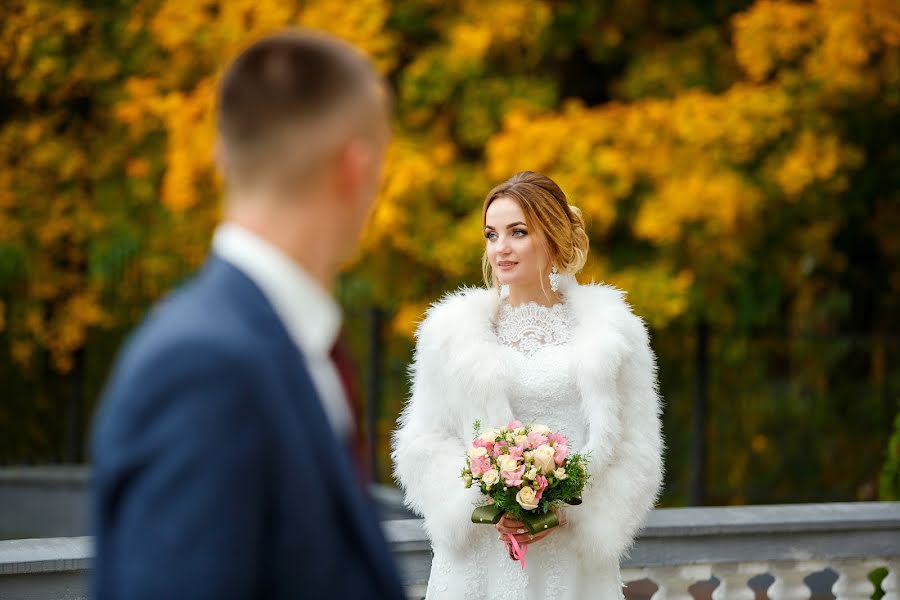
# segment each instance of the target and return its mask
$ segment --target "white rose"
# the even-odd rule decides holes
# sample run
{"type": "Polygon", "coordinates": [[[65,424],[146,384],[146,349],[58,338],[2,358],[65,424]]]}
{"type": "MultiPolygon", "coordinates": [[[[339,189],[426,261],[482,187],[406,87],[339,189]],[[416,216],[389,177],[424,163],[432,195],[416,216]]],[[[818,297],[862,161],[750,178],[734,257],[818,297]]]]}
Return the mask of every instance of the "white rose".
{"type": "Polygon", "coordinates": [[[540,468],[542,473],[546,475],[554,471],[556,467],[554,459],[555,452],[553,448],[547,444],[543,444],[533,451],[533,459],[535,464],[540,468]]]}
{"type": "Polygon", "coordinates": [[[563,480],[567,478],[567,475],[565,470],[562,466],[554,471],[554,476],[559,480],[563,480]]]}
{"type": "Polygon", "coordinates": [[[516,496],[516,500],[524,510],[533,510],[538,507],[538,503],[535,492],[531,487],[525,486],[519,490],[516,496]]]}
{"type": "Polygon", "coordinates": [[[515,471],[518,466],[518,462],[516,458],[507,454],[505,455],[501,455],[497,458],[497,462],[501,471],[515,471]]]}
{"type": "Polygon", "coordinates": [[[515,445],[519,446],[523,446],[527,445],[528,439],[529,438],[525,435],[520,435],[515,438],[515,445]]]}
{"type": "Polygon", "coordinates": [[[489,489],[494,485],[499,482],[500,478],[499,472],[495,469],[491,469],[484,474],[481,479],[485,486],[489,489]]]}
{"type": "Polygon", "coordinates": [[[480,436],[480,439],[486,442],[494,442],[497,437],[500,436],[500,430],[495,428],[488,431],[484,433],[480,436]]]}
{"type": "Polygon", "coordinates": [[[543,435],[550,433],[550,428],[544,425],[540,424],[536,424],[531,427],[531,431],[536,432],[543,435]]]}
{"type": "Polygon", "coordinates": [[[537,467],[532,466],[525,476],[527,478],[532,480],[536,479],[537,475],[538,475],[538,471],[537,467]]]}
{"type": "Polygon", "coordinates": [[[530,463],[533,462],[533,452],[531,451],[527,451],[523,453],[523,457],[526,463],[530,463]]]}
{"type": "Polygon", "coordinates": [[[483,447],[474,447],[470,449],[469,454],[470,458],[475,459],[481,457],[486,456],[487,452],[487,449],[483,447]]]}
{"type": "Polygon", "coordinates": [[[470,488],[472,484],[472,476],[468,474],[467,474],[463,476],[463,478],[464,484],[466,488],[470,488]]]}

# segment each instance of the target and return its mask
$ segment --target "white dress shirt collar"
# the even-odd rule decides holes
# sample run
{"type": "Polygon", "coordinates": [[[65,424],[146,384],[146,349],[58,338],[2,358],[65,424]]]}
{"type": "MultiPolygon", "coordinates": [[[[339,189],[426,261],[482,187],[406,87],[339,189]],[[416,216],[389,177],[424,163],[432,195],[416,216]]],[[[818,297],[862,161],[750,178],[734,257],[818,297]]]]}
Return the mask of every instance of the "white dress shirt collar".
{"type": "Polygon", "coordinates": [[[235,266],[252,280],[261,290],[270,303],[296,345],[310,358],[328,357],[339,333],[342,319],[340,308],[331,296],[298,264],[275,246],[241,226],[231,223],[224,223],[218,227],[214,235],[212,245],[215,254],[235,266]]]}

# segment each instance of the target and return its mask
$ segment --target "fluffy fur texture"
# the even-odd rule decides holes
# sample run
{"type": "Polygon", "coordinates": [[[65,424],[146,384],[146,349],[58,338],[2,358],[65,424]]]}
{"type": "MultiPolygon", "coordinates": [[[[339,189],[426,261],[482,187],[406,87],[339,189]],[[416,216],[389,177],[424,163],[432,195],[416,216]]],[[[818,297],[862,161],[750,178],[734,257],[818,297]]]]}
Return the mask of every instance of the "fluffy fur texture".
{"type": "MultiPolygon", "coordinates": [[[[636,533],[655,502],[662,482],[662,442],[655,359],[644,323],[630,311],[622,292],[606,285],[580,285],[568,277],[562,288],[579,324],[572,341],[577,358],[577,379],[590,428],[584,451],[591,454],[589,470],[592,476],[581,505],[567,511],[570,529],[581,556],[591,564],[616,564],[630,547],[636,533]]],[[[498,346],[492,323],[499,302],[495,290],[464,289],[448,295],[432,306],[418,329],[416,352],[410,371],[413,389],[393,437],[394,475],[404,490],[407,506],[424,518],[426,530],[434,547],[456,552],[465,548],[477,525],[468,522],[473,506],[479,499],[478,489],[465,489],[459,477],[476,418],[487,428],[513,419],[499,371],[498,346]]]]}

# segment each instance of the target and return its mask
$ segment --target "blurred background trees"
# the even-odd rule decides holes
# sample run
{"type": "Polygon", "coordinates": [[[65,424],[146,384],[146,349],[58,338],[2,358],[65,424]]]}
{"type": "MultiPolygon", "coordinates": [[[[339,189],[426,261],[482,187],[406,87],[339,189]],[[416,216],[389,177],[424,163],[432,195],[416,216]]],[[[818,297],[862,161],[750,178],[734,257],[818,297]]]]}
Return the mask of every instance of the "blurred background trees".
{"type": "Polygon", "coordinates": [[[480,204],[488,189],[520,169],[538,170],[556,179],[588,218],[593,253],[581,280],[606,281],[629,291],[629,301],[651,326],[660,363],[669,451],[666,502],[744,503],[875,498],[900,393],[900,101],[900,5],[890,0],[616,2],[600,0],[360,0],[356,2],[271,0],[9,1],[0,11],[0,463],[80,460],[87,420],[119,343],[152,302],[202,263],[218,213],[220,184],[213,169],[213,102],[219,69],[251,39],[289,24],[318,28],[340,35],[371,55],[396,90],[397,113],[382,195],[356,260],[349,264],[338,289],[364,376],[382,399],[375,428],[381,479],[388,480],[387,437],[404,398],[412,332],[426,305],[448,289],[480,281],[480,204]],[[706,415],[701,436],[692,434],[692,416],[706,415]]]}

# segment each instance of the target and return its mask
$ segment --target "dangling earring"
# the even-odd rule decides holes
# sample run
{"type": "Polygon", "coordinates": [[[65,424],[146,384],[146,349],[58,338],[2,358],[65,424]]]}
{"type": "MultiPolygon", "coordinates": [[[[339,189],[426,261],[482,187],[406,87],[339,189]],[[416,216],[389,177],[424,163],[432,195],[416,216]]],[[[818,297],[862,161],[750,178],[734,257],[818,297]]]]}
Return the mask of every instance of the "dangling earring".
{"type": "Polygon", "coordinates": [[[550,287],[553,292],[558,292],[560,281],[560,276],[557,268],[555,264],[554,264],[549,275],[550,287]]]}

